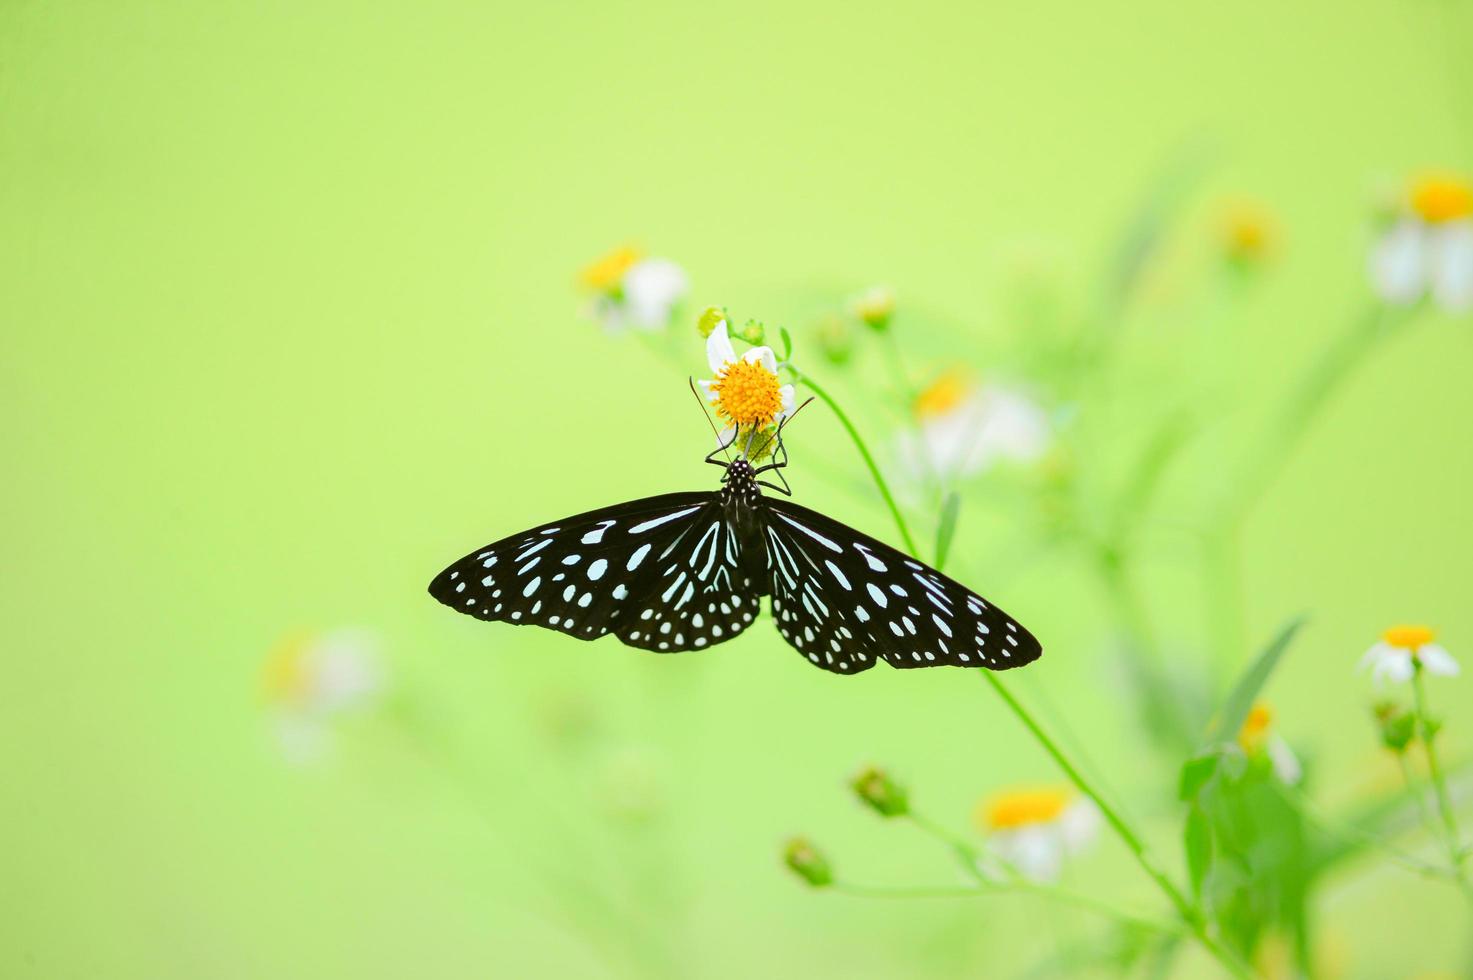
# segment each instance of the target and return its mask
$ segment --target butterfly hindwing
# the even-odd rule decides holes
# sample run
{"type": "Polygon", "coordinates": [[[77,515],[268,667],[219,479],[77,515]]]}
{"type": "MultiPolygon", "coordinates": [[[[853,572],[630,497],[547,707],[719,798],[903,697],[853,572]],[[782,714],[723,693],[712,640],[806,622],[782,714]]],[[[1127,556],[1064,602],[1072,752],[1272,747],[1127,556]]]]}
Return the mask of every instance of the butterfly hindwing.
{"type": "Polygon", "coordinates": [[[737,535],[729,524],[718,500],[683,522],[678,536],[668,537],[650,554],[652,573],[633,597],[626,615],[613,628],[623,643],[665,654],[703,648],[729,640],[749,626],[760,610],[759,589],[743,572],[737,535]]]}
{"type": "Polygon", "coordinates": [[[720,511],[713,492],[694,492],[662,495],[603,508],[516,534],[472,552],[440,573],[430,585],[430,593],[442,603],[475,618],[552,628],[588,641],[613,631],[627,642],[650,595],[664,581],[660,570],[668,565],[692,530],[705,525],[702,519],[720,511]]]}
{"type": "Polygon", "coordinates": [[[1026,665],[1041,656],[1040,643],[1010,616],[945,575],[880,542],[806,508],[784,500],[767,500],[766,539],[768,543],[773,614],[783,638],[819,667],[842,674],[867,670],[881,657],[897,669],[949,665],[1000,670],[1026,665]]]}

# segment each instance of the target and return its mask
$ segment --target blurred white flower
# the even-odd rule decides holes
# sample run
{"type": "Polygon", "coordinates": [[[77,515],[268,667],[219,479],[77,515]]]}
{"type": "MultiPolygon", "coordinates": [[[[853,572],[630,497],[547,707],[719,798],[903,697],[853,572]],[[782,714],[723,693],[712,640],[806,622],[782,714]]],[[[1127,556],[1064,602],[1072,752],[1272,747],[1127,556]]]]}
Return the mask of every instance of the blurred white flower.
{"type": "Polygon", "coordinates": [[[975,813],[975,821],[987,838],[987,852],[983,860],[983,872],[997,878],[999,869],[1039,882],[1056,881],[1062,872],[1066,859],[1085,850],[1096,837],[1100,821],[1099,811],[1092,802],[1065,789],[1019,789],[1002,793],[980,804],[975,813]]]}
{"type": "Polygon", "coordinates": [[[1051,433],[1048,415],[1030,396],[1018,389],[1001,386],[977,386],[967,381],[959,371],[946,372],[918,396],[913,406],[915,431],[903,431],[897,438],[896,452],[902,468],[920,480],[935,478],[943,481],[977,474],[999,462],[1030,463],[1040,459],[1049,447],[1051,433]]]}
{"type": "Polygon", "coordinates": [[[706,343],[708,362],[714,378],[696,381],[716,415],[727,424],[719,436],[721,445],[729,445],[741,427],[751,432],[759,432],[779,422],[794,409],[794,387],[780,382],[775,355],[771,348],[764,346],[752,347],[738,359],[730,339],[726,320],[721,320],[711,331],[706,343]]]}
{"type": "Polygon", "coordinates": [[[677,306],[687,293],[689,281],[680,266],[668,259],[643,257],[640,251],[627,245],[607,254],[585,268],[580,275],[582,286],[594,293],[589,312],[611,332],[619,332],[626,329],[661,330],[670,324],[677,306]]]}
{"type": "Polygon", "coordinates": [[[1265,703],[1259,702],[1252,706],[1238,734],[1238,743],[1246,753],[1251,755],[1262,753],[1266,755],[1277,778],[1286,785],[1296,785],[1303,777],[1302,765],[1286,740],[1272,730],[1273,717],[1271,709],[1265,703]]]}
{"type": "Polygon", "coordinates": [[[1455,313],[1473,308],[1473,190],[1467,182],[1450,175],[1430,175],[1415,182],[1405,202],[1397,207],[1371,248],[1368,271],[1375,291],[1382,300],[1392,305],[1409,305],[1429,294],[1440,308],[1455,313]]]}
{"type": "Polygon", "coordinates": [[[1435,632],[1428,627],[1417,625],[1400,625],[1388,629],[1383,633],[1381,641],[1373,645],[1362,658],[1361,669],[1371,668],[1373,680],[1378,684],[1388,680],[1397,684],[1408,681],[1413,677],[1417,663],[1431,675],[1456,676],[1461,668],[1445,648],[1435,643],[1435,632]]]}
{"type": "Polygon", "coordinates": [[[265,665],[264,685],[273,729],[285,756],[294,763],[312,762],[323,757],[329,749],[332,723],[337,717],[370,704],[382,690],[385,680],[376,636],[363,629],[342,629],[319,634],[298,633],[286,638],[272,651],[265,665]]]}

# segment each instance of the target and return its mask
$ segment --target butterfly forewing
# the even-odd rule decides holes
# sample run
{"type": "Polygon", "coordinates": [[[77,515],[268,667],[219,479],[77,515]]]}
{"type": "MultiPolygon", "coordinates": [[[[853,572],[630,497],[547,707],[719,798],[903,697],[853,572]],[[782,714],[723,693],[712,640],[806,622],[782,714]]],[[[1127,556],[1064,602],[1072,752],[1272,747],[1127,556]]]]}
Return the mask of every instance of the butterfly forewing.
{"type": "Polygon", "coordinates": [[[690,532],[706,527],[711,516],[721,514],[714,493],[693,492],[657,496],[593,511],[526,531],[478,549],[445,569],[432,581],[429,592],[443,604],[477,618],[553,628],[582,639],[593,639],[611,632],[636,645],[647,645],[629,638],[634,634],[645,635],[638,625],[641,613],[663,594],[664,570],[696,546],[690,532]]]}
{"type": "Polygon", "coordinates": [[[1026,665],[1041,655],[1040,643],[1011,617],[945,575],[880,542],[789,501],[767,500],[766,539],[768,543],[772,608],[781,635],[817,666],[843,674],[869,669],[880,656],[896,668],[950,665],[1000,670],[1026,665]]]}

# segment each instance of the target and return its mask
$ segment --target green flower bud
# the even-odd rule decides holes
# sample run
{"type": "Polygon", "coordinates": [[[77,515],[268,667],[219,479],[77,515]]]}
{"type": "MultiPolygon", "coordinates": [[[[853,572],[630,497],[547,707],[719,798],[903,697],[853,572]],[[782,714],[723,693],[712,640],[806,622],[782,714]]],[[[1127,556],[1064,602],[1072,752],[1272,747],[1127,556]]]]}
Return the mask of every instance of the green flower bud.
{"type": "Polygon", "coordinates": [[[803,879],[811,886],[817,888],[830,885],[833,880],[832,870],[826,859],[807,839],[799,837],[790,840],[784,850],[784,862],[793,872],[803,879]]]}
{"type": "Polygon", "coordinates": [[[821,353],[828,362],[836,366],[842,366],[850,360],[853,352],[853,333],[847,321],[842,317],[835,314],[828,314],[815,325],[814,336],[821,353]]]}
{"type": "Polygon", "coordinates": [[[908,813],[908,801],[905,791],[894,783],[884,771],[875,767],[870,767],[858,774],[851,782],[852,788],[861,801],[884,817],[902,816],[908,813]]]}
{"type": "Polygon", "coordinates": [[[755,320],[750,319],[733,335],[749,344],[755,346],[763,344],[765,337],[765,328],[763,324],[755,320]]]}
{"type": "Polygon", "coordinates": [[[1398,754],[1404,752],[1415,737],[1416,729],[1416,716],[1390,701],[1384,701],[1377,704],[1373,709],[1380,733],[1381,739],[1385,747],[1398,754]]]}
{"type": "Polygon", "coordinates": [[[882,332],[887,329],[893,316],[895,308],[895,295],[888,287],[876,286],[867,290],[853,300],[852,307],[854,314],[859,320],[878,332],[882,332]]]}
{"type": "Polygon", "coordinates": [[[702,337],[709,337],[714,330],[719,324],[727,319],[727,314],[725,308],[712,306],[705,309],[699,317],[697,326],[702,337]]]}

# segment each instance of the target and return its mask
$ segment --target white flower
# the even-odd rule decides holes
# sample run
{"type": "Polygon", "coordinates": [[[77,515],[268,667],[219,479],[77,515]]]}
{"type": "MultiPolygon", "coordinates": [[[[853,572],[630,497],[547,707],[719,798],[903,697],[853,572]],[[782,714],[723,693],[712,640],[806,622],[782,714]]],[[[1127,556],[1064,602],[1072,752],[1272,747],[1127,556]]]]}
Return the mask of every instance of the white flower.
{"type": "Polygon", "coordinates": [[[1435,632],[1426,626],[1404,625],[1390,628],[1383,633],[1382,640],[1372,646],[1362,658],[1361,669],[1371,668],[1373,679],[1378,685],[1388,680],[1396,684],[1412,680],[1417,663],[1430,675],[1456,676],[1461,668],[1445,648],[1435,643],[1435,632]]]}
{"type": "Polygon", "coordinates": [[[987,853],[983,860],[983,872],[997,877],[999,869],[1039,882],[1050,882],[1058,879],[1067,858],[1083,851],[1096,837],[1100,821],[1099,811],[1091,801],[1060,789],[1010,791],[980,805],[976,814],[978,825],[987,835],[987,853]]]}
{"type": "Polygon", "coordinates": [[[627,329],[658,330],[668,326],[678,305],[688,292],[688,279],[680,266],[668,259],[642,257],[639,251],[631,247],[623,247],[607,254],[584,269],[580,277],[583,285],[595,293],[591,306],[591,314],[611,332],[619,332],[627,329]]]}
{"type": "Polygon", "coordinates": [[[1442,310],[1455,313],[1473,308],[1473,189],[1460,179],[1449,176],[1429,176],[1416,183],[1400,213],[1388,223],[1374,243],[1369,256],[1369,274],[1376,293],[1385,302],[1394,305],[1411,305],[1429,294],[1442,310]]]}
{"type": "Polygon", "coordinates": [[[1030,463],[1042,457],[1048,447],[1052,433],[1047,413],[1022,390],[1000,386],[978,387],[969,383],[957,372],[948,372],[920,394],[915,404],[916,429],[899,434],[896,449],[902,467],[922,480],[932,478],[944,481],[979,473],[999,462],[1030,463]]]}
{"type": "Polygon", "coordinates": [[[303,764],[323,757],[329,746],[332,721],[338,716],[360,708],[373,701],[383,687],[384,679],[376,638],[365,630],[343,629],[318,635],[298,634],[285,639],[272,653],[266,664],[265,685],[275,733],[288,760],[303,764]]]}
{"type": "Polygon", "coordinates": [[[790,384],[781,384],[777,373],[778,367],[774,352],[767,346],[752,347],[738,359],[730,339],[726,321],[722,320],[713,329],[707,340],[706,348],[709,366],[715,377],[697,382],[717,416],[726,424],[719,438],[722,446],[730,444],[741,428],[751,433],[759,432],[779,422],[794,410],[794,387],[790,384]]]}

